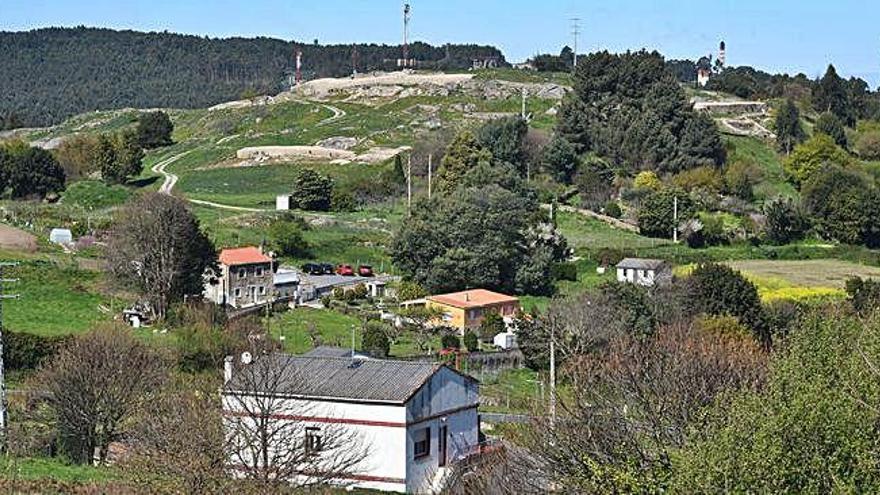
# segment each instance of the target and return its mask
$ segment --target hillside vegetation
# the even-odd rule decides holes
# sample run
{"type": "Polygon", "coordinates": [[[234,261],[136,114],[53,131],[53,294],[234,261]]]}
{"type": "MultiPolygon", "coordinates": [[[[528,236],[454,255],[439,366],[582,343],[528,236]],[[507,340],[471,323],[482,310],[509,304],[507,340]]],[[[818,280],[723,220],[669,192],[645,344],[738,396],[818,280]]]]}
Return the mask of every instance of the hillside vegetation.
{"type": "MultiPolygon", "coordinates": [[[[356,50],[359,72],[391,68],[401,52],[399,46],[370,44],[348,45],[322,45],[261,37],[218,39],[162,32],[147,33],[78,27],[41,29],[28,32],[0,32],[0,112],[0,129],[55,124],[73,115],[88,111],[129,107],[144,108],[166,107],[199,108],[239,98],[243,93],[259,94],[276,93],[288,86],[294,63],[294,50],[302,50],[305,78],[343,76],[352,73],[352,53],[356,50]]],[[[503,54],[493,46],[451,45],[436,47],[422,43],[412,43],[409,53],[427,68],[462,69],[470,67],[473,57],[494,57],[503,63],[503,54]]]]}

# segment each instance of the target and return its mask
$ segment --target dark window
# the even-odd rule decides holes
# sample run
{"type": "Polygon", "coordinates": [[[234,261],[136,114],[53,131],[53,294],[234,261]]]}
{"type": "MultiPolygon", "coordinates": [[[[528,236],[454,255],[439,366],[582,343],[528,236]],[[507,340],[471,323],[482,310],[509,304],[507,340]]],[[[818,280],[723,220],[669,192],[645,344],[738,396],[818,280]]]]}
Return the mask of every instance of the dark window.
{"type": "Polygon", "coordinates": [[[316,454],[322,450],[322,438],[320,428],[314,427],[306,427],[305,446],[305,453],[311,455],[316,454]]]}
{"type": "Polygon", "coordinates": [[[427,456],[430,454],[430,427],[415,430],[414,435],[414,458],[419,458],[427,456]]]}
{"type": "Polygon", "coordinates": [[[238,272],[239,278],[245,278],[246,274],[246,269],[242,269],[244,268],[240,269],[239,270],[238,272]]]}

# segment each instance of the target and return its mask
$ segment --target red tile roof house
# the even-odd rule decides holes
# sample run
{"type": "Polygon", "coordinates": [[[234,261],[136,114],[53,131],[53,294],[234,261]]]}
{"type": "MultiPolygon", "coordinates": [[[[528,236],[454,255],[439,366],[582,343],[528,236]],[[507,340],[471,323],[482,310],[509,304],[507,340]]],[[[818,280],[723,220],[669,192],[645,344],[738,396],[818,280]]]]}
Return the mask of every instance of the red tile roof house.
{"type": "Polygon", "coordinates": [[[219,255],[219,263],[220,271],[219,276],[208,281],[205,286],[205,297],[218,305],[228,305],[234,308],[243,308],[267,303],[273,290],[274,260],[259,247],[224,248],[219,255]]]}

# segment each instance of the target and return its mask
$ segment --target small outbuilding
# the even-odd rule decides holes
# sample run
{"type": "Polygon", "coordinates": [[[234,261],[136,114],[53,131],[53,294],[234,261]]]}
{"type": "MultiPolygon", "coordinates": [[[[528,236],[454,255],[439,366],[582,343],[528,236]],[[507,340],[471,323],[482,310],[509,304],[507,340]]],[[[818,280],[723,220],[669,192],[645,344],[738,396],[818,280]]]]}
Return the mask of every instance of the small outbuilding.
{"type": "Polygon", "coordinates": [[[69,245],[73,243],[73,235],[70,229],[59,228],[55,228],[50,231],[49,241],[55,244],[64,245],[69,245]]]}
{"type": "Polygon", "coordinates": [[[661,285],[670,282],[672,278],[672,272],[670,264],[664,260],[654,259],[632,258],[625,258],[616,265],[617,275],[618,282],[634,283],[638,285],[647,286],[661,285]]]}

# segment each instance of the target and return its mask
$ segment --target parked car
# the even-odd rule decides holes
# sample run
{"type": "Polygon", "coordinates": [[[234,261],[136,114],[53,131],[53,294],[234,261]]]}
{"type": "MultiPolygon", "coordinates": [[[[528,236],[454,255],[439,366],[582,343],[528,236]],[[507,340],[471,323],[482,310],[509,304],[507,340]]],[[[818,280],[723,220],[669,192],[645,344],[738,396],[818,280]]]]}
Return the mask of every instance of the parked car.
{"type": "Polygon", "coordinates": [[[302,272],[309,275],[320,275],[324,274],[324,269],[321,264],[313,263],[306,263],[301,266],[302,272]]]}
{"type": "Polygon", "coordinates": [[[329,263],[323,263],[319,266],[321,266],[323,274],[328,275],[332,275],[335,273],[335,269],[333,265],[329,263]]]}
{"type": "Polygon", "coordinates": [[[354,276],[355,274],[354,270],[351,265],[344,264],[340,264],[336,269],[336,274],[344,276],[354,276]]]}
{"type": "Polygon", "coordinates": [[[359,275],[363,277],[373,277],[374,273],[372,267],[369,265],[360,265],[357,270],[358,274],[359,275]]]}

